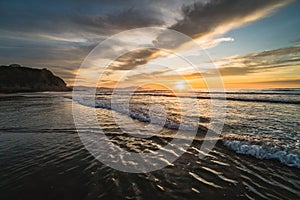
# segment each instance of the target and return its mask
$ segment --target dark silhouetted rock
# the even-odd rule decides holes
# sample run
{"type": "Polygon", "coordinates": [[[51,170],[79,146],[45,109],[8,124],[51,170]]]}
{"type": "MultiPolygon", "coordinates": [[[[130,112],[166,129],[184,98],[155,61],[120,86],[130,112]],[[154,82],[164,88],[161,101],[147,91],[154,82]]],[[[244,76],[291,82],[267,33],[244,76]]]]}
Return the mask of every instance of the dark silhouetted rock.
{"type": "Polygon", "coordinates": [[[52,74],[52,72],[46,69],[35,69],[26,67],[22,67],[17,64],[13,64],[9,66],[0,66],[0,93],[28,92],[56,91],[69,91],[71,90],[62,79],[52,74]]]}

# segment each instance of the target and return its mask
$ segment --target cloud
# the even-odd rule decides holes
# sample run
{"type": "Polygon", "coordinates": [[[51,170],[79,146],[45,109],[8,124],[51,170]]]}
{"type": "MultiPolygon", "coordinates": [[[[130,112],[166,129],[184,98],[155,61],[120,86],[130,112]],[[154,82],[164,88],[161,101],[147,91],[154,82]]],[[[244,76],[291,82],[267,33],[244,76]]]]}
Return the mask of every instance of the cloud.
{"type": "Polygon", "coordinates": [[[153,48],[149,48],[144,50],[144,49],[133,51],[127,54],[121,56],[114,61],[109,67],[109,69],[114,70],[131,70],[135,68],[137,66],[145,64],[150,60],[156,57],[158,57],[154,54],[158,52],[158,50],[153,48]]]}
{"type": "Polygon", "coordinates": [[[289,0],[267,0],[263,1],[259,0],[254,0],[250,1],[246,0],[213,0],[206,2],[195,2],[194,4],[181,7],[184,18],[169,28],[179,31],[193,38],[198,38],[204,36],[209,33],[219,34],[223,34],[227,31],[245,24],[256,20],[269,15],[273,11],[278,8],[290,2],[289,0]]]}
{"type": "Polygon", "coordinates": [[[296,44],[300,43],[300,38],[296,38],[298,39],[291,40],[290,43],[296,43],[296,44]]]}
{"type": "Polygon", "coordinates": [[[214,47],[218,45],[223,42],[234,42],[234,38],[230,37],[223,37],[219,38],[206,40],[201,40],[197,42],[202,48],[206,49],[214,47]]]}
{"type": "Polygon", "coordinates": [[[75,69],[79,67],[83,59],[90,51],[94,47],[108,36],[127,29],[148,26],[163,26],[165,17],[158,7],[162,2],[159,3],[150,1],[144,2],[135,0],[125,1],[114,0],[110,1],[99,1],[93,0],[88,3],[77,0],[45,1],[37,1],[33,0],[23,1],[9,1],[4,0],[0,2],[0,63],[7,64],[16,62],[22,64],[35,67],[54,66],[61,66],[62,69],[70,69],[70,74],[75,69]]]}
{"type": "Polygon", "coordinates": [[[161,19],[162,13],[149,1],[143,3],[135,0],[123,1],[116,0],[106,1],[99,1],[93,0],[88,3],[77,0],[69,1],[71,0],[52,1],[48,0],[44,1],[39,1],[29,0],[26,2],[21,1],[17,2],[13,1],[3,0],[0,7],[1,18],[0,19],[1,29],[8,30],[12,32],[17,31],[24,32],[50,34],[55,34],[76,33],[80,34],[107,35],[111,34],[116,31],[120,31],[143,26],[161,25],[164,23],[161,19]]]}
{"type": "Polygon", "coordinates": [[[131,8],[115,13],[104,14],[100,15],[84,15],[86,16],[78,15],[74,16],[72,20],[75,24],[79,24],[81,28],[82,26],[87,28],[95,29],[95,31],[99,33],[99,29],[101,29],[103,34],[107,35],[119,32],[123,30],[127,30],[141,27],[154,26],[161,26],[165,23],[160,19],[160,15],[157,11],[156,13],[152,12],[143,12],[139,10],[132,7],[131,8]]]}
{"type": "Polygon", "coordinates": [[[149,79],[149,77],[155,77],[153,78],[160,77],[165,77],[163,76],[167,74],[166,73],[173,71],[173,69],[165,68],[165,67],[161,70],[157,70],[150,72],[139,73],[130,75],[125,78],[129,80],[135,79],[137,80],[142,78],[143,79],[149,79]]]}
{"type": "MultiPolygon", "coordinates": [[[[201,1],[188,5],[182,6],[182,19],[177,21],[177,22],[168,28],[178,31],[198,40],[203,38],[203,40],[197,42],[205,48],[213,47],[224,41],[231,42],[235,40],[229,37],[225,38],[213,38],[230,30],[267,16],[276,9],[290,2],[289,0],[265,0],[267,1],[255,0],[251,1],[245,0],[227,0],[225,1],[215,0],[209,1],[201,1]],[[204,35],[208,38],[204,40],[204,35]]],[[[144,50],[143,54],[147,56],[144,58],[140,57],[140,53],[128,55],[125,62],[119,64],[118,67],[113,68],[116,70],[122,70],[126,69],[131,70],[142,64],[146,64],[150,60],[158,56],[150,56],[151,52],[157,55],[157,51],[152,52],[152,50],[144,50]],[[140,63],[134,61],[138,58],[144,61],[140,63]]],[[[164,46],[176,49],[184,43],[181,41],[177,41],[176,38],[170,38],[170,34],[162,32],[153,42],[160,43],[164,46]]]]}
{"type": "MultiPolygon", "coordinates": [[[[247,55],[229,57],[213,61],[217,67],[222,77],[231,76],[244,76],[254,74],[256,73],[263,77],[263,74],[267,72],[275,72],[281,69],[285,69],[286,73],[288,69],[296,74],[300,69],[300,46],[293,46],[289,47],[260,52],[256,53],[246,54],[247,55]]],[[[205,78],[214,77],[216,76],[215,72],[208,68],[201,67],[201,73],[196,72],[186,72],[182,75],[188,80],[205,78]]],[[[296,83],[292,77],[290,83],[296,83]]],[[[257,83],[268,83],[268,81],[264,81],[262,82],[254,82],[257,83]]],[[[289,83],[288,78],[283,82],[289,83]]],[[[281,74],[282,78],[286,74],[281,74]]],[[[289,76],[294,75],[290,74],[289,76]]]]}
{"type": "Polygon", "coordinates": [[[283,84],[296,85],[300,86],[300,79],[294,79],[290,80],[280,80],[264,81],[256,82],[254,83],[269,84],[281,84],[281,85],[283,84]]]}
{"type": "MultiPolygon", "coordinates": [[[[0,5],[0,60],[4,65],[15,62],[30,66],[51,67],[59,73],[59,68],[54,66],[61,66],[61,72],[64,76],[69,77],[74,75],[73,71],[78,68],[83,59],[96,44],[113,34],[127,29],[149,26],[159,26],[168,27],[183,33],[195,39],[204,41],[204,37],[208,37],[202,45],[209,47],[215,46],[221,42],[232,41],[232,38],[219,36],[230,30],[269,15],[277,8],[286,4],[289,0],[255,0],[251,1],[243,0],[212,0],[195,2],[191,0],[183,2],[179,0],[173,1],[148,1],[131,0],[127,1],[117,0],[106,0],[102,1],[92,0],[87,3],[79,0],[43,1],[32,0],[24,1],[1,0],[0,5]]],[[[135,52],[122,56],[111,66],[111,70],[131,70],[151,60],[162,56],[158,50],[149,49],[135,52]]],[[[168,35],[161,34],[156,38],[156,42],[168,43],[168,35]]],[[[173,43],[172,49],[183,43],[173,43]]]]}
{"type": "Polygon", "coordinates": [[[219,70],[223,76],[240,75],[245,75],[253,73],[260,73],[268,71],[273,71],[279,68],[284,68],[291,67],[300,66],[300,46],[293,46],[289,47],[272,50],[249,54],[241,56],[236,56],[222,59],[215,61],[215,64],[219,66],[219,70]]]}

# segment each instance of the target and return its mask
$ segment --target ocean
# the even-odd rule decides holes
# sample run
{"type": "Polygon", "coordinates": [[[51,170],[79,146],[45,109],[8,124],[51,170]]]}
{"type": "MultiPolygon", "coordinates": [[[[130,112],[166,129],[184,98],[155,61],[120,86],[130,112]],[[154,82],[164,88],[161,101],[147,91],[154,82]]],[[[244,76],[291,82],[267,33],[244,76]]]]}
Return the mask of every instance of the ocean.
{"type": "MultiPolygon", "coordinates": [[[[142,90],[129,96],[130,92],[125,91],[119,92],[112,105],[112,92],[107,90],[97,91],[93,104],[83,98],[73,98],[71,93],[24,93],[0,95],[0,199],[159,199],[210,199],[214,198],[233,199],[300,199],[300,89],[259,89],[254,90],[239,90],[227,91],[226,100],[216,91],[213,96],[217,104],[226,104],[226,115],[221,136],[206,139],[205,134],[211,123],[211,94],[200,90],[193,93],[181,92],[179,96],[167,91],[142,90]],[[126,165],[138,165],[126,159],[126,154],[115,157],[116,146],[124,151],[138,153],[153,152],[160,150],[176,156],[174,162],[170,163],[162,159],[159,161],[167,163],[164,168],[144,173],[130,173],[114,169],[99,161],[88,151],[90,147],[85,146],[81,136],[93,128],[88,119],[84,120],[83,127],[78,128],[74,122],[72,106],[82,114],[95,109],[100,128],[112,145],[107,149],[96,147],[107,154],[111,162],[120,162],[126,165]],[[187,134],[196,128],[198,132],[184,152],[180,146],[173,145],[174,151],[169,151],[166,147],[180,128],[187,134]],[[201,146],[207,140],[214,140],[216,144],[206,156],[199,157],[201,146]],[[179,102],[189,102],[191,98],[196,105],[190,104],[184,105],[184,113],[179,102]],[[128,110],[123,102],[129,98],[128,110]],[[181,127],[182,114],[186,120],[181,127]],[[126,124],[116,123],[116,119],[126,124]]],[[[188,139],[184,135],[179,139],[184,141],[188,139]]]]}

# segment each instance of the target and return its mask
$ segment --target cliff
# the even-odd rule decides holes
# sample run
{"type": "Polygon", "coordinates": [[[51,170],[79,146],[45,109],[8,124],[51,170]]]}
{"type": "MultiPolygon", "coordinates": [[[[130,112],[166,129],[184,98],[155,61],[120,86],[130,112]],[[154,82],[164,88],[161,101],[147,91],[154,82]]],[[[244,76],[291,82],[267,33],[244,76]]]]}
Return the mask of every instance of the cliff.
{"type": "Polygon", "coordinates": [[[56,91],[70,91],[71,89],[67,87],[65,82],[60,78],[56,76],[50,71],[46,69],[35,69],[27,67],[22,67],[16,64],[6,66],[0,66],[0,93],[28,92],[56,91]]]}

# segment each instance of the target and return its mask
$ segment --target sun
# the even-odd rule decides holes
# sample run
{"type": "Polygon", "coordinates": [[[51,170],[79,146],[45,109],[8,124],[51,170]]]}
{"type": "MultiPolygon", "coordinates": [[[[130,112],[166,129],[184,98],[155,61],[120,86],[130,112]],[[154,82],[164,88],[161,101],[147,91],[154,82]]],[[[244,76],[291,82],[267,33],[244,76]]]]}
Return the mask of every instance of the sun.
{"type": "Polygon", "coordinates": [[[179,90],[185,90],[186,89],[186,85],[185,81],[177,81],[175,84],[174,89],[179,90]]]}

